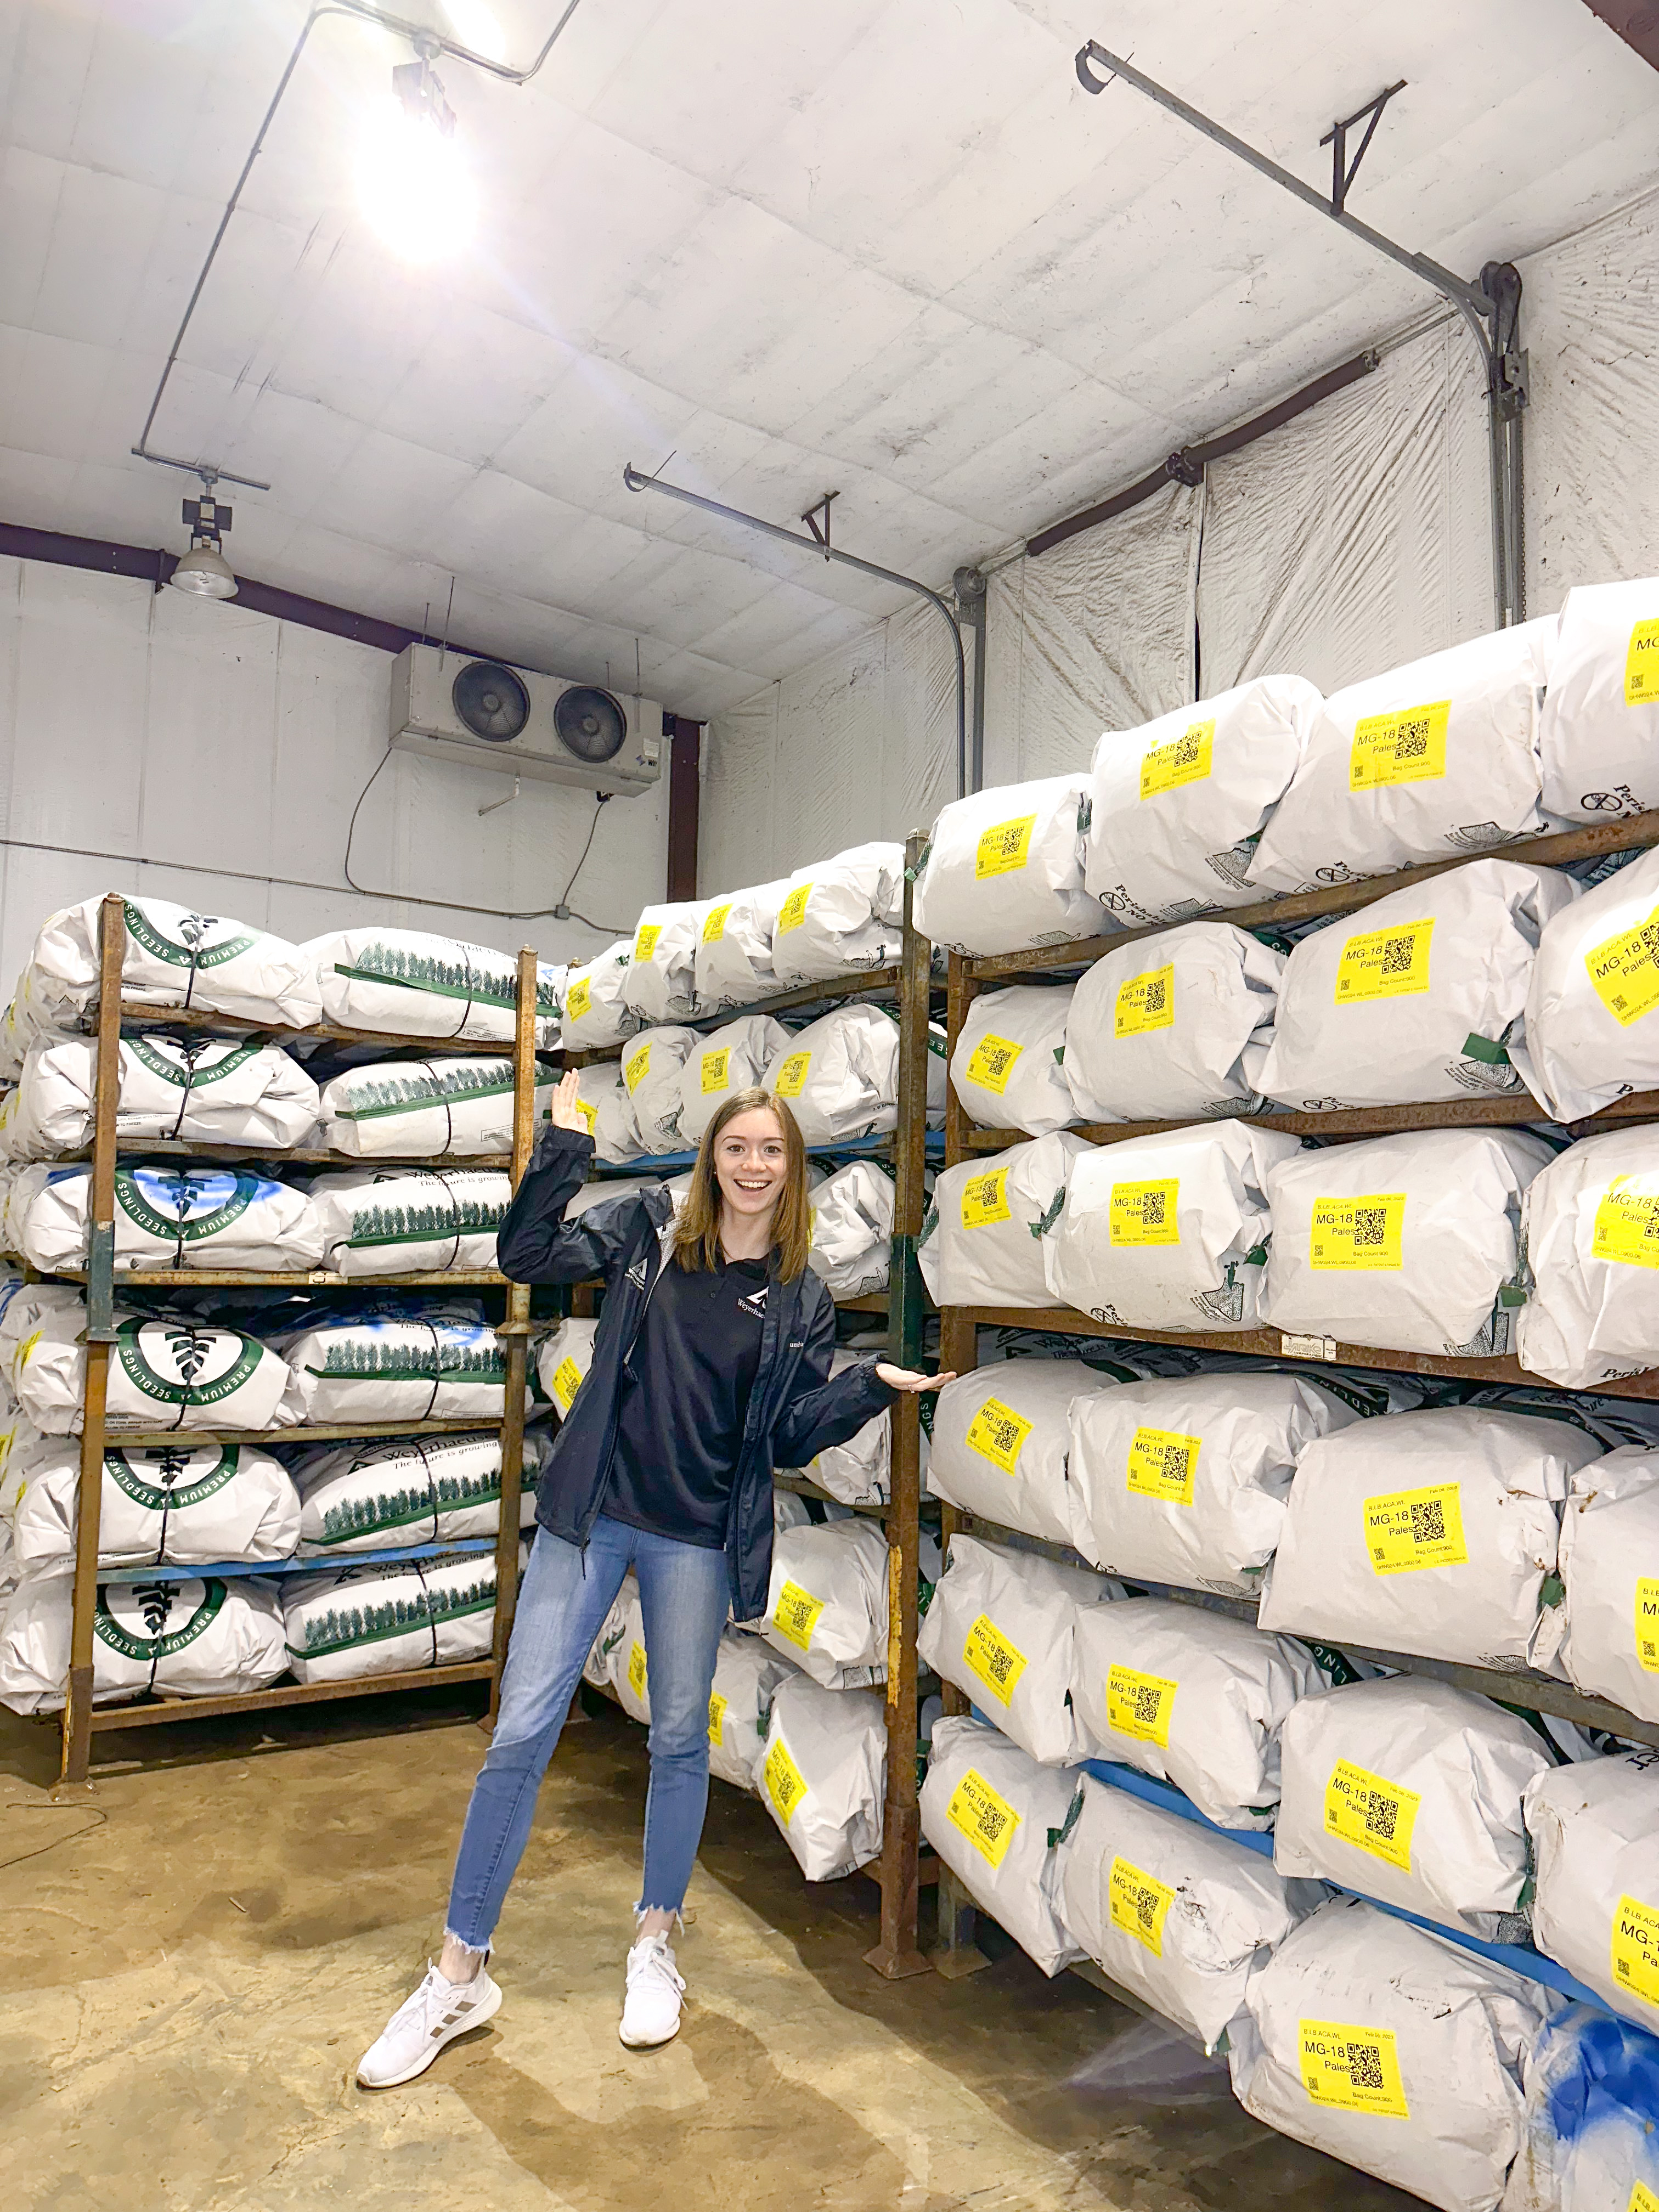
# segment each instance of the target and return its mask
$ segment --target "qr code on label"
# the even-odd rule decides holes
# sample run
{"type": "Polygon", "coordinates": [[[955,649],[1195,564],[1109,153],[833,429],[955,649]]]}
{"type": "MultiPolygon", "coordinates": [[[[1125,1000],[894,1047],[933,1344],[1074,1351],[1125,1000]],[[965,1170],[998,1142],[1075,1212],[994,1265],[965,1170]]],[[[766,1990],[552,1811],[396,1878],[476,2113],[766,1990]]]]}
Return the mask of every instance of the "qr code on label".
{"type": "Polygon", "coordinates": [[[995,1204],[998,1197],[999,1185],[998,1176],[994,1173],[975,1182],[971,1181],[965,1188],[964,1195],[968,1203],[972,1206],[988,1209],[995,1204]]]}
{"type": "Polygon", "coordinates": [[[1413,1501],[1411,1505],[1412,1538],[1414,1545],[1444,1541],[1447,1534],[1443,1501],[1439,1500],[1413,1501]]]}
{"type": "Polygon", "coordinates": [[[1021,849],[1024,825],[1020,823],[1012,823],[1003,826],[994,833],[995,842],[994,850],[999,857],[1009,858],[1017,856],[1021,849]]]}
{"type": "Polygon", "coordinates": [[[977,1809],[977,1824],[981,1835],[988,1844],[994,1845],[1000,1838],[1008,1824],[1009,1814],[1000,1807],[982,1803],[977,1809]]]}
{"type": "Polygon", "coordinates": [[[1145,1000],[1145,1008],[1148,1014],[1163,1012],[1166,1008],[1168,991],[1168,979],[1161,975],[1147,985],[1145,1000]]]}
{"type": "Polygon", "coordinates": [[[1387,1209],[1382,1207],[1359,1206],[1354,1209],[1353,1242],[1355,1246],[1380,1247],[1386,1242],[1387,1209]]]}
{"type": "Polygon", "coordinates": [[[1399,1808],[1398,1801],[1372,1790],[1368,1795],[1364,1821],[1366,1833],[1385,1841],[1392,1841],[1395,1834],[1396,1820],[1399,1808]]]}
{"type": "Polygon", "coordinates": [[[1382,972],[1385,975],[1402,975],[1409,973],[1413,963],[1413,941],[1410,937],[1402,936],[1387,941],[1384,945],[1382,963],[1382,972]]]}
{"type": "Polygon", "coordinates": [[[1351,2042],[1346,2046],[1351,2082],[1356,2089],[1383,2090],[1385,2086],[1380,2051],[1376,2045],[1351,2042]]]}
{"type": "Polygon", "coordinates": [[[1176,742],[1171,756],[1174,765],[1182,766],[1192,764],[1200,757],[1200,738],[1198,730],[1189,730],[1176,742]]]}
{"type": "Polygon", "coordinates": [[[993,1044],[988,1042],[982,1048],[988,1073],[994,1077],[1005,1073],[1013,1057],[1013,1048],[1006,1044],[993,1044]]]}
{"type": "Polygon", "coordinates": [[[1150,1930],[1154,1927],[1157,1915],[1157,1897],[1150,1889],[1142,1889],[1136,1893],[1133,1900],[1135,1916],[1141,1927],[1150,1930]]]}
{"type": "Polygon", "coordinates": [[[1133,1691],[1135,1721],[1139,1724],[1155,1727],[1159,1717],[1160,1693],[1156,1687],[1138,1686],[1133,1691]]]}
{"type": "Polygon", "coordinates": [[[1143,1199],[1143,1223],[1148,1226],[1164,1226],[1165,1219],[1166,1194],[1161,1191],[1145,1193],[1143,1199]]]}
{"type": "Polygon", "coordinates": [[[1021,1425],[1015,1415],[988,1416],[989,1442],[994,1451],[1005,1457],[1012,1457],[1018,1453],[1021,1435],[1021,1425]]]}
{"type": "Polygon", "coordinates": [[[1178,1483],[1184,1482],[1188,1468],[1187,1448],[1184,1443],[1165,1444],[1162,1449],[1163,1474],[1166,1480],[1178,1483]]]}
{"type": "Polygon", "coordinates": [[[991,1646],[985,1655],[987,1671],[999,1688],[1006,1687],[1013,1667],[1016,1655],[1007,1644],[997,1644],[991,1646]]]}

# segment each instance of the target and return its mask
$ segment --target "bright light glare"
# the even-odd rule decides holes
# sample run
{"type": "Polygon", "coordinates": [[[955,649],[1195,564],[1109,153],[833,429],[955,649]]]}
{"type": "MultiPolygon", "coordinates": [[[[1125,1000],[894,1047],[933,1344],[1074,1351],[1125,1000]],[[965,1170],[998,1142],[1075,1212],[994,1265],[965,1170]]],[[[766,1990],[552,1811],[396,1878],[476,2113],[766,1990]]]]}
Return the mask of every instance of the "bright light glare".
{"type": "Polygon", "coordinates": [[[444,9],[454,34],[460,43],[488,58],[501,63],[506,59],[506,34],[497,17],[483,0],[443,0],[444,9]]]}
{"type": "Polygon", "coordinates": [[[455,255],[471,237],[477,216],[477,191],[455,137],[445,137],[434,123],[410,117],[394,97],[375,106],[359,154],[356,173],[360,205],[376,234],[398,257],[414,263],[429,262],[455,255]]]}

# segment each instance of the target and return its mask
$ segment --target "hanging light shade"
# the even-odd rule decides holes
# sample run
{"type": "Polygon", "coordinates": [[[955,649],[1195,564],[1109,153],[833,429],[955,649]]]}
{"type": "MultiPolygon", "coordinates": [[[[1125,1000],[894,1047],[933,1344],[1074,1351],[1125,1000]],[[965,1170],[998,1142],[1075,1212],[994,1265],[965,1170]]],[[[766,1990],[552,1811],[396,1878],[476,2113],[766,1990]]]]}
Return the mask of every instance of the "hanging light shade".
{"type": "Polygon", "coordinates": [[[209,546],[196,546],[179,560],[168,581],[173,586],[197,597],[222,600],[234,597],[239,590],[236,577],[222,555],[209,546]]]}

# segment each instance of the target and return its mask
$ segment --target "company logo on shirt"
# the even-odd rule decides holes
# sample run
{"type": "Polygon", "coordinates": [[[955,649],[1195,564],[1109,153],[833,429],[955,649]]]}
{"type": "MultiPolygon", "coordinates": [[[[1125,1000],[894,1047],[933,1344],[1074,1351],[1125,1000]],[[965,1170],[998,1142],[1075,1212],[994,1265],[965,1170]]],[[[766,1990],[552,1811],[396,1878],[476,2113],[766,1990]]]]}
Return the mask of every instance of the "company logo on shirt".
{"type": "Polygon", "coordinates": [[[645,1256],[641,1254],[626,1271],[625,1279],[635,1287],[642,1289],[646,1286],[647,1264],[645,1256]]]}
{"type": "Polygon", "coordinates": [[[738,1310],[757,1318],[763,1318],[767,1296],[768,1285],[763,1285],[756,1291],[739,1299],[738,1310]]]}

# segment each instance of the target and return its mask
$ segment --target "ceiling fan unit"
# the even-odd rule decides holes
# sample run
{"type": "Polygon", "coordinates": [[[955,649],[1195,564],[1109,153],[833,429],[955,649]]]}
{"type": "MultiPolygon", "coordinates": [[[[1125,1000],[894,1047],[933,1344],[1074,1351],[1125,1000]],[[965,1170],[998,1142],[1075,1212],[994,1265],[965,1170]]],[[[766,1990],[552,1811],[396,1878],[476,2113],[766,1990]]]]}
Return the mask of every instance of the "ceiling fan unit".
{"type": "Polygon", "coordinates": [[[533,778],[614,795],[635,796],[655,784],[661,772],[663,714],[659,702],[415,642],[398,655],[392,665],[390,702],[390,739],[394,749],[419,751],[515,777],[533,778]]]}

